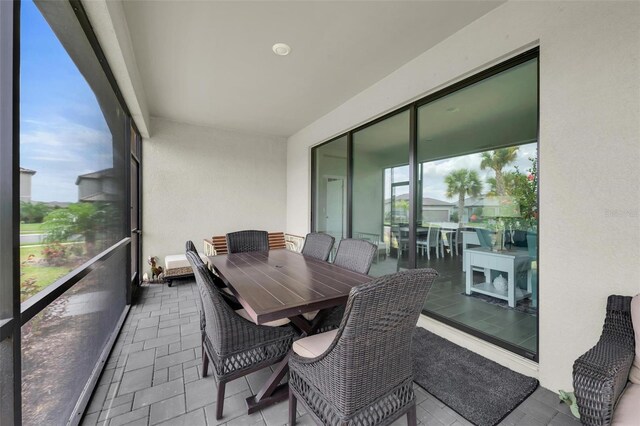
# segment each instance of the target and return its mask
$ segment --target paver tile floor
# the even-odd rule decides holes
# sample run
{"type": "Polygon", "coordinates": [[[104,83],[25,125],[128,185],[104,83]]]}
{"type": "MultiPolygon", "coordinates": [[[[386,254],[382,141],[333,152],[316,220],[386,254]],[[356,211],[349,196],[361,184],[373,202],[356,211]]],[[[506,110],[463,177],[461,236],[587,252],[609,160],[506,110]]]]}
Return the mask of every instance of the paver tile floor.
{"type": "MultiPolygon", "coordinates": [[[[137,300],[131,309],[82,420],[82,425],[225,425],[229,426],[250,425],[280,426],[288,422],[288,405],[286,401],[248,416],[244,399],[256,391],[271,371],[259,371],[231,382],[227,386],[223,420],[215,420],[216,385],[212,375],[202,379],[200,340],[196,300],[197,288],[194,282],[182,281],[170,288],[165,284],[152,284],[141,287],[137,300]]],[[[579,425],[564,404],[559,404],[557,395],[539,387],[529,398],[500,423],[504,425],[579,425]]],[[[418,421],[424,425],[469,425],[470,423],[416,385],[418,421]]],[[[313,421],[298,403],[298,425],[314,425],[313,421]]],[[[404,417],[393,425],[405,425],[406,421],[404,417]]]]}

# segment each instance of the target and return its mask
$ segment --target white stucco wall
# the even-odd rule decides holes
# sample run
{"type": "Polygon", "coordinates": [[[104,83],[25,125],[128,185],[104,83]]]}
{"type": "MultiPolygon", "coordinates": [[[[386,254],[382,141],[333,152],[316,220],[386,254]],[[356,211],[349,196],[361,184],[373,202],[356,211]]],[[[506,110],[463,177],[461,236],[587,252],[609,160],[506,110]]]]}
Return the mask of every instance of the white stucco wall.
{"type": "Polygon", "coordinates": [[[183,253],[185,240],[192,239],[198,249],[202,250],[202,239],[244,229],[258,229],[270,231],[285,231],[285,196],[286,142],[284,138],[268,136],[259,136],[184,124],[158,119],[151,119],[152,137],[143,141],[143,247],[144,263],[151,254],[163,259],[165,255],[183,253]]]}
{"type": "Polygon", "coordinates": [[[537,45],[540,49],[540,277],[540,360],[538,366],[426,318],[421,319],[421,324],[453,340],[520,371],[538,376],[543,386],[554,390],[571,388],[572,361],[595,343],[601,330],[606,297],[611,294],[631,295],[640,292],[640,181],[636,172],[640,159],[640,2],[509,2],[481,18],[407,64],[288,139],[287,152],[287,232],[304,235],[310,227],[310,147],[369,120],[537,45]]]}

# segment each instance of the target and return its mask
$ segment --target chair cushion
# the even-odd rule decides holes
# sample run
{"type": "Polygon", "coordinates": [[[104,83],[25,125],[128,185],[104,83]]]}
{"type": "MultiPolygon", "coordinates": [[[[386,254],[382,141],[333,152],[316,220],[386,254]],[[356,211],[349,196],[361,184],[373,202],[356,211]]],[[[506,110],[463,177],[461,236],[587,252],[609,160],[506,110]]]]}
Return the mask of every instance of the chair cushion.
{"type": "Polygon", "coordinates": [[[308,358],[314,358],[320,355],[326,351],[333,341],[338,331],[337,329],[328,332],[316,334],[311,336],[300,339],[294,342],[292,348],[294,352],[300,356],[308,358]]]}
{"type": "Polygon", "coordinates": [[[636,426],[639,424],[640,414],[640,404],[637,403],[640,401],[640,385],[631,383],[629,382],[621,396],[615,409],[611,425],[614,426],[636,426]]]}
{"type": "MultiPolygon", "coordinates": [[[[291,321],[290,320],[286,318],[282,319],[269,322],[262,324],[262,325],[271,327],[275,327],[282,326],[287,324],[291,321]]],[[[243,318],[249,321],[254,322],[245,309],[241,309],[234,311],[243,318]]]]}
{"type": "MultiPolygon", "coordinates": [[[[178,254],[176,255],[167,255],[165,258],[165,269],[167,270],[177,268],[191,267],[189,262],[184,254],[178,254]]],[[[205,265],[208,261],[207,257],[201,254],[199,254],[205,265]]]]}
{"type": "Polygon", "coordinates": [[[308,321],[313,321],[319,312],[319,310],[314,310],[316,311],[313,311],[305,313],[302,314],[304,318],[308,321]]]}
{"type": "Polygon", "coordinates": [[[635,358],[630,371],[629,380],[636,385],[640,385],[640,293],[632,298],[631,305],[631,315],[635,338],[635,358]]]}

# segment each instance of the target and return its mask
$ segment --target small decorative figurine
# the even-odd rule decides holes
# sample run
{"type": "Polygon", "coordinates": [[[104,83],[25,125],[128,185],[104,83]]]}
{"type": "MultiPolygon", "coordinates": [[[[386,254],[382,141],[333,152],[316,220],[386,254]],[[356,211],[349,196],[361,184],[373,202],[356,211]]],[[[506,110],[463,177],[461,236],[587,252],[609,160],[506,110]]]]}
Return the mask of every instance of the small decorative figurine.
{"type": "Polygon", "coordinates": [[[162,279],[163,268],[162,267],[157,265],[158,261],[159,261],[158,257],[154,256],[149,256],[148,260],[148,264],[151,265],[151,282],[156,282],[156,280],[161,281],[162,279]]]}

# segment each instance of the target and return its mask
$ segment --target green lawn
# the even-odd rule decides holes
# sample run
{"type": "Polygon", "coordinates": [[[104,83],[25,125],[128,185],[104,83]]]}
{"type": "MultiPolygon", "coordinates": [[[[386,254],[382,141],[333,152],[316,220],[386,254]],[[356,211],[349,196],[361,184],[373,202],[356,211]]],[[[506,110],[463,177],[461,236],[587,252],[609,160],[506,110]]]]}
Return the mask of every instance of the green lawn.
{"type": "Polygon", "coordinates": [[[34,294],[48,286],[67,273],[71,271],[72,267],[66,266],[57,267],[55,266],[46,266],[36,261],[42,259],[42,253],[43,245],[28,245],[20,247],[20,255],[21,287],[25,289],[24,283],[31,279],[35,280],[33,286],[27,289],[29,294],[22,294],[21,300],[23,301],[34,294]],[[34,255],[36,263],[22,263],[28,260],[30,255],[34,255]]]}
{"type": "Polygon", "coordinates": [[[20,233],[23,234],[37,234],[44,233],[43,227],[43,223],[34,223],[26,224],[22,223],[24,224],[20,224],[20,233]]]}

